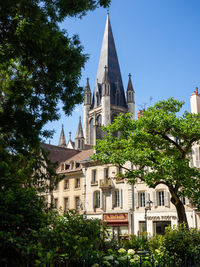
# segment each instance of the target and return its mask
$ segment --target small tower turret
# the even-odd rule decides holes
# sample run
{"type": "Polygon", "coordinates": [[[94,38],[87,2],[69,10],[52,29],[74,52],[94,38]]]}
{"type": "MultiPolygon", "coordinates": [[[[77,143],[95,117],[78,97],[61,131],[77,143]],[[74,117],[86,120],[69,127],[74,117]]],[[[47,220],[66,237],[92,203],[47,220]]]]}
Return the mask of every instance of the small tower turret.
{"type": "Polygon", "coordinates": [[[81,121],[81,115],[79,118],[79,122],[77,131],[75,139],[75,149],[83,150],[84,148],[84,144],[85,146],[83,131],[81,121]]]}
{"type": "Polygon", "coordinates": [[[89,144],[89,111],[91,107],[91,91],[89,83],[89,78],[87,78],[87,79],[84,95],[84,110],[83,123],[84,133],[86,144],[89,144]]]}
{"type": "Polygon", "coordinates": [[[108,77],[108,69],[106,65],[105,67],[104,74],[102,82],[102,124],[105,126],[111,123],[110,108],[110,83],[108,77]]]}
{"type": "Polygon", "coordinates": [[[126,96],[128,108],[128,112],[131,112],[133,114],[132,119],[136,118],[135,117],[135,108],[134,93],[135,93],[133,87],[131,79],[131,75],[129,72],[129,78],[126,94],[126,96]]]}
{"type": "Polygon", "coordinates": [[[197,86],[195,90],[191,95],[190,100],[191,108],[191,112],[196,114],[200,112],[200,95],[198,91],[198,87],[197,86]]]}
{"type": "Polygon", "coordinates": [[[66,147],[66,141],[64,131],[64,126],[62,123],[62,127],[60,137],[58,146],[65,147],[66,147]]]}

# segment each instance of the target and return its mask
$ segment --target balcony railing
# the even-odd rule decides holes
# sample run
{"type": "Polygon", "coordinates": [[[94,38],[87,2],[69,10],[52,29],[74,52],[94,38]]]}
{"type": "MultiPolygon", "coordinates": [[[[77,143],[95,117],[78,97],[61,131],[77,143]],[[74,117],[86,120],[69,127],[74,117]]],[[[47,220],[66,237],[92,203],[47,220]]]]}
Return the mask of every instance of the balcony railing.
{"type": "Polygon", "coordinates": [[[106,180],[103,179],[101,180],[100,181],[100,188],[104,189],[108,189],[112,188],[112,180],[110,179],[104,179],[106,180]]]}

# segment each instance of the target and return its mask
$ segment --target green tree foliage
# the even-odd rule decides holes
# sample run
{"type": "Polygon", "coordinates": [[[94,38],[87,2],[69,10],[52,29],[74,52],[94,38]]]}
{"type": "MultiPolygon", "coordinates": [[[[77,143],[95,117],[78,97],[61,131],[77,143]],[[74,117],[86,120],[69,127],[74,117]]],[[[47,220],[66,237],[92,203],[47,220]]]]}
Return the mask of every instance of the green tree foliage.
{"type": "Polygon", "coordinates": [[[42,227],[39,231],[34,233],[37,243],[33,243],[32,247],[29,250],[35,260],[37,266],[43,266],[44,264],[51,263],[52,265],[56,262],[66,261],[67,266],[76,266],[77,262],[84,259],[88,263],[93,262],[97,257],[98,252],[102,249],[104,243],[107,236],[104,225],[101,224],[100,220],[95,220],[87,219],[82,215],[77,214],[72,211],[68,211],[62,216],[56,213],[51,213],[51,216],[49,218],[49,223],[46,227],[42,227]]]}
{"type": "Polygon", "coordinates": [[[182,200],[182,196],[188,197],[193,204],[200,206],[199,194],[200,176],[200,172],[198,168],[190,166],[190,159],[193,145],[198,144],[200,139],[200,114],[192,114],[186,111],[179,117],[179,112],[184,103],[171,98],[166,101],[161,101],[155,104],[154,107],[149,107],[138,120],[131,120],[130,114],[123,114],[115,119],[114,123],[105,127],[107,134],[104,140],[98,140],[96,148],[98,152],[92,159],[99,160],[104,163],[109,163],[125,168],[125,172],[122,178],[128,178],[130,182],[134,184],[138,178],[145,182],[149,187],[154,188],[160,184],[166,185],[170,191],[171,197],[171,201],[175,206],[177,211],[179,223],[185,222],[187,225],[187,220],[184,206],[182,200]],[[123,166],[128,161],[132,163],[133,169],[128,169],[123,166]],[[120,132],[120,137],[116,137],[115,132],[120,132]]]}
{"type": "MultiPolygon", "coordinates": [[[[106,8],[111,0],[69,0],[65,1],[61,0],[9,0],[0,2],[0,206],[3,210],[0,214],[1,227],[0,232],[3,237],[9,233],[10,237],[8,240],[15,240],[19,232],[20,221],[29,232],[38,228],[42,222],[39,218],[42,212],[43,208],[33,188],[45,178],[51,179],[55,178],[55,170],[52,164],[44,164],[44,160],[48,163],[45,153],[40,150],[41,139],[47,137],[52,133],[44,130],[44,126],[47,122],[59,119],[58,103],[62,101],[65,114],[70,114],[74,106],[82,101],[82,90],[79,86],[81,71],[87,59],[87,55],[85,55],[78,36],[69,36],[66,30],[60,29],[59,24],[67,17],[81,17],[89,11],[101,6],[106,8]],[[33,203],[30,199],[31,194],[33,203]],[[32,205],[27,204],[29,201],[32,205]]],[[[9,244],[11,253],[14,245],[17,254],[16,242],[5,242],[6,238],[1,238],[1,248],[5,247],[9,256],[9,244]]],[[[17,255],[21,255],[20,249],[17,255]]]]}

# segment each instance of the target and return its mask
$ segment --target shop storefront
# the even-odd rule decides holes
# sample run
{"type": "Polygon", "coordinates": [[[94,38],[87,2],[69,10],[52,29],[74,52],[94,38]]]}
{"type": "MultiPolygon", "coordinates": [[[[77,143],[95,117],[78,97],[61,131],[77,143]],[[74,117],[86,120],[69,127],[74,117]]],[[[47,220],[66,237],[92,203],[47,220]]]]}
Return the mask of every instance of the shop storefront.
{"type": "Polygon", "coordinates": [[[175,223],[171,223],[177,221],[177,217],[176,216],[172,216],[168,215],[169,216],[164,215],[162,216],[147,216],[147,220],[150,222],[152,222],[152,231],[153,235],[159,234],[162,235],[165,233],[165,228],[173,225],[175,223]]]}
{"type": "Polygon", "coordinates": [[[171,226],[171,221],[153,221],[153,233],[154,235],[158,234],[163,235],[165,232],[165,228],[169,226],[171,226]]]}
{"type": "Polygon", "coordinates": [[[107,224],[108,228],[108,230],[110,233],[111,237],[116,239],[118,240],[127,236],[129,232],[128,231],[128,213],[114,213],[110,214],[103,214],[103,221],[107,224]]]}

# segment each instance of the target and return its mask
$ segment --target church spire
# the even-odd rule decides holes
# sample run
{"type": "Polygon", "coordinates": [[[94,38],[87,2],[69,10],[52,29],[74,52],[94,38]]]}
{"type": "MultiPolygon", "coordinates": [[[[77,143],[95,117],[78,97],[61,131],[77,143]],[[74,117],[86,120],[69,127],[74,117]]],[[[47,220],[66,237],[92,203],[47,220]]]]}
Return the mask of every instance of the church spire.
{"type": "Polygon", "coordinates": [[[62,127],[60,137],[58,146],[65,147],[66,147],[66,141],[64,131],[64,127],[62,123],[62,127]]]}
{"type": "Polygon", "coordinates": [[[129,73],[128,77],[129,75],[129,77],[127,89],[127,91],[131,91],[134,92],[134,91],[131,79],[131,74],[129,73]]]}
{"type": "Polygon", "coordinates": [[[111,83],[115,83],[118,79],[121,84],[123,88],[121,74],[119,64],[116,50],[111,26],[110,22],[109,13],[108,11],[107,15],[107,17],[106,24],[104,34],[101,51],[98,68],[97,75],[96,79],[101,82],[103,80],[104,72],[104,67],[107,66],[108,70],[108,78],[110,82],[111,83]]]}
{"type": "Polygon", "coordinates": [[[81,121],[81,117],[80,115],[79,120],[78,128],[77,130],[75,140],[75,149],[78,149],[83,150],[84,148],[84,138],[82,126],[81,121]]]}
{"type": "Polygon", "coordinates": [[[81,121],[81,116],[79,117],[79,121],[78,128],[76,134],[76,138],[83,138],[84,137],[83,132],[81,121]]]}
{"type": "Polygon", "coordinates": [[[136,118],[135,117],[135,108],[134,93],[135,93],[133,87],[131,79],[131,75],[129,72],[129,77],[127,89],[126,94],[128,108],[128,112],[131,112],[132,114],[132,119],[136,118]]]}
{"type": "Polygon", "coordinates": [[[89,78],[87,78],[86,87],[85,86],[84,97],[84,105],[91,105],[91,91],[89,83],[89,78]]]}

